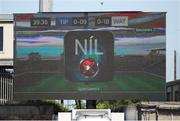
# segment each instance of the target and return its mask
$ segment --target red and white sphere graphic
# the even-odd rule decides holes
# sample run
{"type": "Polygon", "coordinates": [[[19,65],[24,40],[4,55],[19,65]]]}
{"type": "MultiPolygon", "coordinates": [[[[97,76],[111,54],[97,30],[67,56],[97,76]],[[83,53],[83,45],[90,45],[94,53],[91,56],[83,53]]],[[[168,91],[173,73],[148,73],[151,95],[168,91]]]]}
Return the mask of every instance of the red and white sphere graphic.
{"type": "Polygon", "coordinates": [[[89,58],[87,59],[83,59],[80,63],[80,68],[81,74],[82,74],[86,77],[93,77],[97,74],[98,70],[98,65],[96,61],[93,59],[89,58]]]}

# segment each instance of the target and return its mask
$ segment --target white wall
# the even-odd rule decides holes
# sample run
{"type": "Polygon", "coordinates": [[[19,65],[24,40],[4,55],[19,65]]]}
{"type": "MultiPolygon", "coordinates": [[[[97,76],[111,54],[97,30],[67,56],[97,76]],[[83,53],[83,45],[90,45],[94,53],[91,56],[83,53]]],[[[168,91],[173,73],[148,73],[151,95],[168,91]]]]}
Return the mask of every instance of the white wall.
{"type": "MultiPolygon", "coordinates": [[[[72,114],[68,112],[69,113],[63,112],[59,112],[58,115],[58,121],[110,121],[110,120],[109,118],[104,116],[105,117],[94,115],[93,117],[93,115],[85,117],[86,116],[80,116],[80,117],[76,119],[71,119],[73,118],[72,115],[74,114],[72,114]]],[[[111,113],[111,121],[124,121],[124,113],[111,113]]]]}
{"type": "Polygon", "coordinates": [[[0,59],[13,59],[13,45],[14,47],[13,39],[13,35],[14,37],[13,32],[13,23],[0,23],[0,27],[3,27],[3,51],[0,51],[0,59]]]}

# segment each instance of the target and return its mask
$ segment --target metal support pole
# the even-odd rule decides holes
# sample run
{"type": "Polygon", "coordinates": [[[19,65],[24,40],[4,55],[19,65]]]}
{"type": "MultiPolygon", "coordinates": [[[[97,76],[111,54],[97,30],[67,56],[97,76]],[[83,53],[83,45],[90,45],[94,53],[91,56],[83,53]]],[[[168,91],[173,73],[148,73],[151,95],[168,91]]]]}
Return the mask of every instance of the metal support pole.
{"type": "Polygon", "coordinates": [[[64,100],[61,100],[61,104],[64,105],[64,100]]]}
{"type": "MultiPolygon", "coordinates": [[[[86,103],[86,109],[96,109],[96,100],[87,100],[86,103]]],[[[85,12],[84,14],[85,15],[83,16],[88,18],[88,13],[85,12]]],[[[87,28],[88,28],[88,24],[87,26],[84,27],[87,28]]]]}
{"type": "Polygon", "coordinates": [[[158,117],[159,115],[157,110],[158,110],[156,107],[156,121],[158,121],[158,117]]]}
{"type": "Polygon", "coordinates": [[[176,76],[177,73],[176,70],[176,49],[174,52],[174,81],[176,81],[177,74],[176,76]]]}
{"type": "Polygon", "coordinates": [[[52,12],[53,10],[52,11],[53,5],[53,0],[39,0],[39,12],[52,12]]]}
{"type": "Polygon", "coordinates": [[[86,103],[86,109],[96,109],[96,100],[87,100],[86,103]]]}
{"type": "Polygon", "coordinates": [[[141,116],[142,114],[140,105],[137,106],[138,114],[138,120],[140,121],[141,120],[141,116]]]}

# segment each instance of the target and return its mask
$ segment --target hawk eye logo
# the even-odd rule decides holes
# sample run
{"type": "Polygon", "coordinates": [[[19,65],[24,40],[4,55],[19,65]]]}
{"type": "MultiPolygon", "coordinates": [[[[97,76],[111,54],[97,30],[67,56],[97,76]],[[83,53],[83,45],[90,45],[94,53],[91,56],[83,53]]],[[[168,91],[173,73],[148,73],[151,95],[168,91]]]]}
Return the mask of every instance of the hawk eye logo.
{"type": "Polygon", "coordinates": [[[80,68],[81,74],[82,74],[86,77],[88,78],[91,77],[95,76],[98,72],[98,65],[95,60],[94,60],[90,58],[86,59],[83,59],[80,63],[80,68]]]}
{"type": "Polygon", "coordinates": [[[73,81],[83,81],[87,82],[100,81],[104,81],[108,80],[108,81],[112,79],[113,67],[114,49],[114,45],[113,36],[110,32],[106,31],[73,31],[67,33],[64,38],[64,42],[65,60],[65,75],[68,80],[73,81]]]}

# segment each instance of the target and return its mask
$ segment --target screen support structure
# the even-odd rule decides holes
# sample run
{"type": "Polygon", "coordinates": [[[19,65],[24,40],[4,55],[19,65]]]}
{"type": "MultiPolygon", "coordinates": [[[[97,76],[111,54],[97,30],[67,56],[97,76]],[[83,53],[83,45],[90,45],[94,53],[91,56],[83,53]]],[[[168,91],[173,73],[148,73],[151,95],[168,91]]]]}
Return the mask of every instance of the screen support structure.
{"type": "Polygon", "coordinates": [[[87,100],[86,103],[86,109],[96,109],[96,100],[87,100]]]}
{"type": "MultiPolygon", "coordinates": [[[[86,109],[96,109],[96,100],[87,100],[86,103],[86,109]]],[[[86,18],[87,16],[88,18],[88,13],[84,13],[86,18]]],[[[88,28],[86,25],[85,28],[88,28]]]]}

